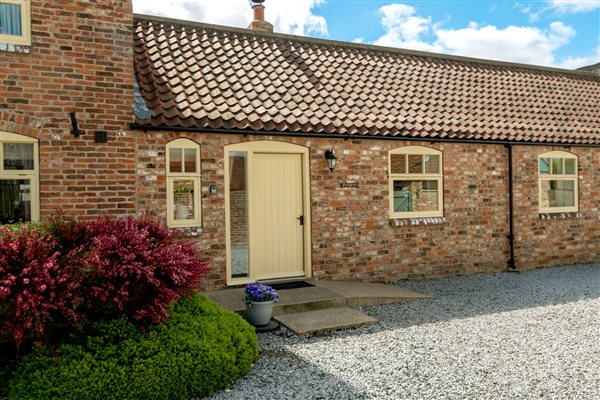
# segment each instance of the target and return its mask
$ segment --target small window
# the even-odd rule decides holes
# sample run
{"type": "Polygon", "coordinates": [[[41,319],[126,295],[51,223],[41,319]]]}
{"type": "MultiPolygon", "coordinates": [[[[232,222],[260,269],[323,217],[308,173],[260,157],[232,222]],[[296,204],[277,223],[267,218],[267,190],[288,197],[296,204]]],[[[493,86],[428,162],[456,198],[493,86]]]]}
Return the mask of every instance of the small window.
{"type": "Polygon", "coordinates": [[[37,141],[32,138],[6,132],[0,132],[0,224],[6,224],[39,220],[39,197],[37,157],[38,152],[37,141]]]}
{"type": "Polygon", "coordinates": [[[558,151],[541,154],[538,159],[539,173],[539,196],[540,212],[574,212],[578,211],[578,191],[577,158],[575,155],[566,152],[558,151]]]}
{"type": "Polygon", "coordinates": [[[167,184],[167,223],[169,227],[189,227],[201,225],[200,178],[200,146],[191,140],[185,139],[177,139],[167,144],[166,152],[167,156],[166,164],[167,184]]]}
{"type": "Polygon", "coordinates": [[[443,216],[443,186],[442,163],[442,153],[434,149],[417,146],[409,146],[389,151],[389,166],[390,218],[402,218],[443,216]]]}
{"type": "Polygon", "coordinates": [[[19,45],[31,45],[30,24],[30,0],[3,0],[0,4],[0,43],[19,45]]]}

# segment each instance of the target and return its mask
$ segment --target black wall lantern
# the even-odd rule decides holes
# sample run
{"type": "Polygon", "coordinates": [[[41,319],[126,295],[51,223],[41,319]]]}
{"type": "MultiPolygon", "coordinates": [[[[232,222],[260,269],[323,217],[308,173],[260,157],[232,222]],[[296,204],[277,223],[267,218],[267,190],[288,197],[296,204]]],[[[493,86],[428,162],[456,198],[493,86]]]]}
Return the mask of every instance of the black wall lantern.
{"type": "Polygon", "coordinates": [[[330,171],[331,172],[333,171],[336,165],[336,161],[337,159],[335,155],[334,154],[333,150],[329,149],[331,150],[326,150],[324,154],[326,161],[327,159],[327,164],[330,171]]]}
{"type": "Polygon", "coordinates": [[[75,112],[70,112],[70,119],[72,127],[72,129],[71,133],[77,138],[83,133],[78,129],[78,124],[75,112]]]}

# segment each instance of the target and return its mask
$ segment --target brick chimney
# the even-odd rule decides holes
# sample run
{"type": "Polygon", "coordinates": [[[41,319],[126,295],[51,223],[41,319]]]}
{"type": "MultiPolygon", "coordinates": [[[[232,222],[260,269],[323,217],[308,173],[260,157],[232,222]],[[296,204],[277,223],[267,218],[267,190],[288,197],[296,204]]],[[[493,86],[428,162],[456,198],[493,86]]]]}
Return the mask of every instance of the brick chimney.
{"type": "Polygon", "coordinates": [[[254,20],[249,24],[248,29],[269,32],[273,32],[273,25],[265,20],[264,16],[264,12],[265,8],[263,4],[264,0],[252,0],[253,4],[252,8],[254,13],[254,20]]]}

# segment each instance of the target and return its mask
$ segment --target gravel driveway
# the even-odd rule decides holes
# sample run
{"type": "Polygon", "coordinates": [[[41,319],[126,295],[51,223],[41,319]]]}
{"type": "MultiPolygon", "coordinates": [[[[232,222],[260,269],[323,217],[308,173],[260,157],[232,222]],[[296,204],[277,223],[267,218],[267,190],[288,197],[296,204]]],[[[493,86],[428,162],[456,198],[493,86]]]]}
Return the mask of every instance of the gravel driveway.
{"type": "Polygon", "coordinates": [[[259,335],[260,357],[251,373],[227,391],[218,393],[213,399],[489,399],[600,399],[600,264],[538,270],[519,274],[505,273],[434,280],[399,282],[399,286],[433,296],[432,300],[365,308],[361,310],[378,318],[380,322],[374,326],[339,332],[325,336],[298,337],[286,330],[259,335]]]}

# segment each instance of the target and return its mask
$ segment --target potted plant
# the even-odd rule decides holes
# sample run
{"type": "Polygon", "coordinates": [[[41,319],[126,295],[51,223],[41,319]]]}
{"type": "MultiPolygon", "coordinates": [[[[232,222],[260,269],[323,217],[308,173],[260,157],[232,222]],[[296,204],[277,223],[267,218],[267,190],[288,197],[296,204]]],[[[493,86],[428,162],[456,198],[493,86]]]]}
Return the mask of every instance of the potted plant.
{"type": "Polygon", "coordinates": [[[259,280],[246,286],[245,291],[244,301],[247,307],[246,317],[249,323],[255,326],[263,326],[268,325],[271,319],[273,309],[273,305],[277,302],[279,298],[277,292],[270,286],[262,284],[259,280]]]}
{"type": "Polygon", "coordinates": [[[189,216],[189,207],[188,209],[190,190],[186,187],[182,185],[175,188],[174,191],[175,216],[175,219],[187,219],[189,216]]]}

